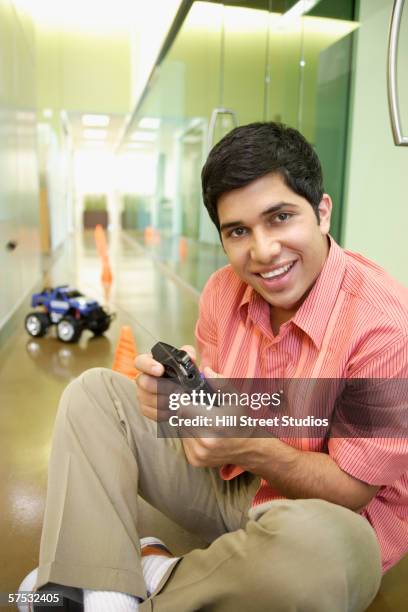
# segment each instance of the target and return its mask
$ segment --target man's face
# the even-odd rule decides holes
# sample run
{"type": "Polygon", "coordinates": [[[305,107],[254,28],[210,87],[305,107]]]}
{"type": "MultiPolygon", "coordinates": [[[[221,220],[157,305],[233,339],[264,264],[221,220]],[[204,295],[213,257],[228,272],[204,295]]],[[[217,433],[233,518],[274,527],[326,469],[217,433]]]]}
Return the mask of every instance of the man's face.
{"type": "Polygon", "coordinates": [[[287,186],[280,175],[271,173],[252,182],[248,185],[223,194],[218,200],[218,212],[224,249],[233,268],[239,277],[254,288],[272,307],[271,314],[281,323],[291,318],[302,303],[320,273],[328,252],[328,243],[327,236],[330,225],[331,203],[329,196],[324,195],[319,206],[320,225],[310,203],[304,198],[298,195],[287,186]]]}

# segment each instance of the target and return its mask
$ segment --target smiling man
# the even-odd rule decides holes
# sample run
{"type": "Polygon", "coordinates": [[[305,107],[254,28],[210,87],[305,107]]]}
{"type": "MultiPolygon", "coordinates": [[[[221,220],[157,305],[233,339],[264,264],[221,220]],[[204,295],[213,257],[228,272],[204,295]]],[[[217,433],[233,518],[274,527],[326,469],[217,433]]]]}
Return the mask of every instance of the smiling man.
{"type": "MultiPolygon", "coordinates": [[[[292,438],[290,442],[271,437],[224,438],[158,438],[154,422],[157,418],[157,380],[165,369],[148,354],[137,357],[137,394],[133,382],[109,370],[92,369],[70,384],[61,401],[55,429],[37,586],[55,583],[60,589],[76,586],[86,610],[192,612],[196,610],[278,612],[361,612],[367,608],[379,588],[381,575],[408,551],[408,440],[373,437],[292,438]],[[174,559],[160,541],[142,540],[139,545],[137,492],[162,512],[211,544],[205,550],[196,550],[174,559]]],[[[235,129],[212,149],[202,173],[204,203],[217,228],[230,263],[212,275],[202,293],[196,335],[206,377],[367,380],[365,403],[372,409],[385,401],[390,419],[400,406],[380,380],[408,379],[408,292],[373,262],[340,248],[329,235],[332,201],[323,189],[321,168],[316,153],[298,131],[276,123],[257,123],[235,129]]],[[[340,390],[337,398],[327,398],[329,412],[344,401],[340,390]]]]}
{"type": "Polygon", "coordinates": [[[270,304],[272,329],[277,334],[281,324],[290,319],[300,307],[321,271],[329,251],[329,245],[327,237],[330,225],[331,201],[327,194],[322,194],[320,201],[314,209],[306,199],[294,192],[286,185],[282,176],[277,173],[268,173],[245,186],[223,194],[219,197],[217,210],[219,219],[222,242],[231,265],[236,274],[249,285],[270,304]]]}

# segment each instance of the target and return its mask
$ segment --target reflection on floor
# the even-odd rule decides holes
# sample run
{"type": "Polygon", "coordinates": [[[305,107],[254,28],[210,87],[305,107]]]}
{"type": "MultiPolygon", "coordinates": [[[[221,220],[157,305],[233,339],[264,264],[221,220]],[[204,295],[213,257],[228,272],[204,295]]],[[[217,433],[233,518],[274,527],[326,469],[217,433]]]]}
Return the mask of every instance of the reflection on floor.
{"type": "Polygon", "coordinates": [[[126,236],[139,244],[158,261],[164,264],[168,272],[172,273],[198,291],[202,290],[211,272],[227,264],[227,259],[220,243],[214,244],[204,244],[192,239],[156,232],[150,237],[140,231],[132,230],[126,230],[126,236]]]}
{"type": "MultiPolygon", "coordinates": [[[[30,309],[28,301],[22,309],[18,327],[0,349],[0,406],[1,412],[0,457],[0,537],[0,592],[14,591],[26,573],[36,566],[46,486],[46,473],[54,418],[59,398],[67,383],[87,368],[96,366],[111,367],[121,325],[131,325],[139,352],[145,352],[159,339],[177,345],[194,342],[194,329],[198,308],[198,291],[215,267],[225,264],[222,254],[214,246],[202,251],[191,245],[184,261],[165,257],[172,247],[170,242],[143,250],[138,244],[139,237],[132,236],[130,240],[119,235],[111,237],[110,250],[114,281],[108,300],[100,284],[100,265],[94,245],[93,234],[80,236],[75,243],[69,243],[44,280],[44,285],[70,284],[105,304],[117,313],[116,319],[104,337],[96,338],[85,331],[78,345],[65,345],[56,339],[54,333],[37,340],[30,339],[23,328],[24,317],[30,309]],[[160,262],[150,256],[159,253],[160,262]],[[181,275],[182,281],[177,281],[175,275],[181,275]]],[[[165,519],[145,504],[141,503],[141,535],[155,535],[164,539],[178,555],[201,543],[165,519]]],[[[387,575],[380,593],[370,608],[371,612],[405,610],[408,599],[408,557],[387,575]]]]}

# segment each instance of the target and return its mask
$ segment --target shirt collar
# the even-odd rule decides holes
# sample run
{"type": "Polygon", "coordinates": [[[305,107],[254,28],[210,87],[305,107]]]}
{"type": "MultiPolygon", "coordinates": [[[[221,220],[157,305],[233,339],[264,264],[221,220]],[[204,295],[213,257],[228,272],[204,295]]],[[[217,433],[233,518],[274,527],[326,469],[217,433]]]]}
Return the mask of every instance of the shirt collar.
{"type": "Polygon", "coordinates": [[[312,340],[318,349],[320,349],[329,320],[337,299],[343,281],[346,265],[346,256],[340,246],[336,243],[332,237],[329,237],[330,241],[330,248],[327,258],[319,275],[309,294],[291,321],[306,333],[312,340]]]}
{"type": "MultiPolygon", "coordinates": [[[[322,269],[309,294],[290,322],[297,326],[309,336],[319,350],[321,347],[328,322],[336,301],[344,276],[346,264],[346,256],[340,246],[329,235],[330,247],[328,255],[322,269]]],[[[239,313],[245,324],[249,313],[254,322],[259,321],[265,311],[267,302],[248,284],[239,305],[239,313]]]]}

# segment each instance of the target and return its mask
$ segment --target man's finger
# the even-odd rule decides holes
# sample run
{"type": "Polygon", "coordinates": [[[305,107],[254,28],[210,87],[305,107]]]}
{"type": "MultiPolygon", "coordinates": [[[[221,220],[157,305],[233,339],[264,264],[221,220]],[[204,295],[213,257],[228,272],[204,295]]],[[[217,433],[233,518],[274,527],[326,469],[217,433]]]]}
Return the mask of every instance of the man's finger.
{"type": "Polygon", "coordinates": [[[197,357],[196,355],[196,351],[193,345],[183,345],[180,350],[183,350],[188,353],[189,357],[195,362],[197,357]]]}
{"type": "Polygon", "coordinates": [[[136,383],[138,388],[143,391],[152,394],[157,394],[157,379],[149,375],[141,373],[137,378],[136,383]]]}
{"type": "Polygon", "coordinates": [[[217,373],[208,366],[207,365],[204,369],[204,374],[206,378],[221,378],[221,375],[217,373]]]}
{"type": "Polygon", "coordinates": [[[164,371],[164,366],[157,361],[153,359],[152,355],[145,354],[141,354],[136,357],[135,362],[135,368],[141,372],[147,374],[158,377],[163,375],[164,371]]]}
{"type": "Polygon", "coordinates": [[[151,420],[157,422],[160,420],[158,411],[155,409],[145,405],[143,405],[141,411],[143,415],[151,420]]]}

